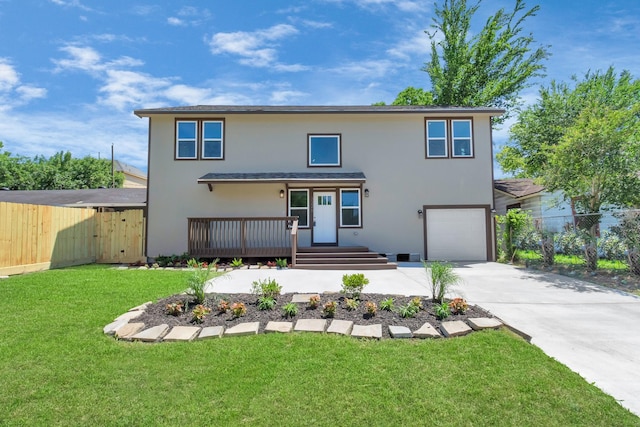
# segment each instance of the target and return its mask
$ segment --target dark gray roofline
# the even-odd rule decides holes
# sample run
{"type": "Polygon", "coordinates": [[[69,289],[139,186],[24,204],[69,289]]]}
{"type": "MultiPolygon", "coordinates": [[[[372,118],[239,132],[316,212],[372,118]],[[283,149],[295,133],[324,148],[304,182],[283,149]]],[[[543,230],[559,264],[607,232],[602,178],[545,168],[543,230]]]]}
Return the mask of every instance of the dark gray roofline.
{"type": "Polygon", "coordinates": [[[489,107],[464,107],[442,106],[397,106],[393,105],[387,106],[245,106],[200,105],[196,106],[189,106],[143,109],[134,110],[134,114],[141,118],[159,114],[244,114],[343,114],[348,113],[352,114],[359,113],[373,114],[404,113],[437,114],[450,113],[473,114],[487,114],[498,117],[504,113],[504,109],[489,107]]]}
{"type": "Polygon", "coordinates": [[[318,182],[322,181],[337,182],[347,182],[362,183],[366,181],[365,175],[361,172],[322,173],[324,172],[312,173],[305,172],[301,173],[267,172],[265,173],[209,173],[199,178],[197,182],[201,184],[224,183],[263,183],[286,182],[318,182]]]}

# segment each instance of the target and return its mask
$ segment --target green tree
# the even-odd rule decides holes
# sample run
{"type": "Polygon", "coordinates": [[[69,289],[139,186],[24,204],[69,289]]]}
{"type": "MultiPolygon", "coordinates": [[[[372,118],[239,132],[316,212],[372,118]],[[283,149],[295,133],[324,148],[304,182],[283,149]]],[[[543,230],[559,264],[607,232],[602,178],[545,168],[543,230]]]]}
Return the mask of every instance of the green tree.
{"type": "MultiPolygon", "coordinates": [[[[0,188],[8,188],[12,190],[43,190],[66,189],[86,189],[112,186],[111,163],[108,159],[98,159],[88,156],[81,159],[73,158],[70,152],[59,152],[48,158],[39,155],[32,159],[22,156],[15,156],[8,152],[0,152],[0,188]]],[[[124,181],[124,175],[117,171],[114,175],[115,187],[121,187],[124,181]]],[[[0,149],[4,147],[0,141],[0,149]]]]}
{"type": "Polygon", "coordinates": [[[392,104],[393,105],[434,105],[433,94],[430,92],[424,90],[420,88],[408,87],[400,92],[392,104]]]}
{"type": "Polygon", "coordinates": [[[597,256],[595,241],[601,210],[616,207],[639,206],[640,200],[640,82],[625,70],[619,77],[611,66],[606,72],[587,73],[581,82],[574,77],[575,87],[554,83],[548,88],[542,88],[538,102],[524,110],[511,130],[511,139],[496,157],[503,171],[521,176],[536,178],[549,191],[561,191],[565,199],[573,204],[578,214],[586,215],[586,220],[578,223],[588,243],[585,250],[589,269],[594,269],[597,256]]]}
{"type": "Polygon", "coordinates": [[[531,34],[523,34],[523,25],[526,19],[536,15],[539,5],[527,10],[524,0],[517,0],[511,13],[501,9],[488,18],[483,28],[475,35],[471,34],[471,22],[482,1],[468,7],[466,0],[445,0],[442,6],[436,5],[431,32],[425,30],[431,41],[431,58],[422,69],[429,74],[431,86],[430,92],[410,87],[400,92],[393,104],[398,105],[431,104],[447,106],[483,106],[504,108],[506,113],[498,122],[503,121],[510,116],[510,112],[519,102],[518,94],[523,89],[530,86],[533,78],[543,76],[545,68],[543,62],[549,55],[546,46],[534,47],[535,41],[531,34]]]}

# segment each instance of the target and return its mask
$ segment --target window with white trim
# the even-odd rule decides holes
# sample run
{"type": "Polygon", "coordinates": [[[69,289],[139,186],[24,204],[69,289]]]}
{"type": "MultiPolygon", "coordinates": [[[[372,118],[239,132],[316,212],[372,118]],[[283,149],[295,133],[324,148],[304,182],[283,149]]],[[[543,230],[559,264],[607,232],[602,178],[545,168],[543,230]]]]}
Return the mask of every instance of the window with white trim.
{"type": "Polygon", "coordinates": [[[223,121],[203,121],[202,128],[202,159],[223,159],[223,121]]]}
{"type": "Polygon", "coordinates": [[[446,120],[428,120],[426,128],[426,143],[427,157],[433,158],[440,157],[448,157],[447,142],[447,124],[446,120]]]}
{"type": "Polygon", "coordinates": [[[452,157],[473,157],[473,149],[471,129],[471,120],[452,120],[451,124],[452,132],[452,157]]]}
{"type": "Polygon", "coordinates": [[[224,159],[224,119],[193,119],[191,120],[176,120],[176,136],[175,159],[180,160],[195,160],[199,158],[203,160],[219,160],[224,159]]]}
{"type": "Polygon", "coordinates": [[[360,189],[340,189],[340,227],[361,227],[361,204],[360,189]]]}
{"type": "Polygon", "coordinates": [[[288,202],[289,206],[289,216],[296,216],[299,218],[298,227],[305,228],[309,227],[309,190],[305,189],[289,189],[289,198],[288,202]]]}
{"type": "Polygon", "coordinates": [[[340,135],[308,135],[308,167],[335,166],[341,166],[341,139],[340,135]]]}
{"type": "Polygon", "coordinates": [[[178,121],[176,124],[176,159],[197,159],[197,121],[178,121]]]}
{"type": "Polygon", "coordinates": [[[470,158],[474,156],[473,135],[472,119],[426,119],[426,158],[470,158]]]}

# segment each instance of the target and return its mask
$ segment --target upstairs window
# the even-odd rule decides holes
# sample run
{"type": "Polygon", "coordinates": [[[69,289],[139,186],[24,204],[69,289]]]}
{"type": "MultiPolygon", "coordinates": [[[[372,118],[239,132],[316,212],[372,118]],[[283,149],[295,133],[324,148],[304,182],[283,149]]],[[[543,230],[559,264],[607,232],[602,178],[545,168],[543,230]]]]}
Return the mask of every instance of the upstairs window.
{"type": "Polygon", "coordinates": [[[309,217],[309,191],[306,189],[302,189],[300,190],[289,190],[289,216],[297,216],[299,219],[298,226],[306,229],[309,225],[308,219],[309,217]]]}
{"type": "Polygon", "coordinates": [[[426,158],[470,158],[474,157],[472,119],[426,119],[426,158]]]}
{"type": "Polygon", "coordinates": [[[446,120],[429,120],[427,123],[427,157],[448,157],[447,146],[447,141],[446,120]]]}
{"type": "Polygon", "coordinates": [[[453,150],[452,148],[453,157],[473,157],[473,148],[471,130],[471,120],[452,120],[452,142],[453,150]]]}
{"type": "Polygon", "coordinates": [[[308,167],[320,167],[324,166],[333,167],[337,167],[341,166],[341,139],[340,135],[308,135],[308,167]]]}
{"type": "Polygon", "coordinates": [[[202,155],[203,159],[223,159],[223,121],[203,121],[203,132],[202,155]]]}
{"type": "Polygon", "coordinates": [[[224,120],[197,120],[176,120],[176,137],[175,158],[179,160],[194,160],[199,158],[205,160],[220,159],[224,159],[224,120]]]}
{"type": "Polygon", "coordinates": [[[176,140],[176,159],[197,159],[197,121],[177,121],[176,140]]]}

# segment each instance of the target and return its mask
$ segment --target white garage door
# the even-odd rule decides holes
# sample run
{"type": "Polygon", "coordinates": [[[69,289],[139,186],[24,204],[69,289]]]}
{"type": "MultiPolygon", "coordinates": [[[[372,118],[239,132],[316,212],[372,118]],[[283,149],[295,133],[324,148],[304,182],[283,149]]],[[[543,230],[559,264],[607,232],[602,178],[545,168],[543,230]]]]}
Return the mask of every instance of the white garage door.
{"type": "Polygon", "coordinates": [[[426,209],[426,247],[428,260],[461,261],[487,261],[487,247],[486,212],[484,208],[448,208],[446,209],[426,209]]]}

